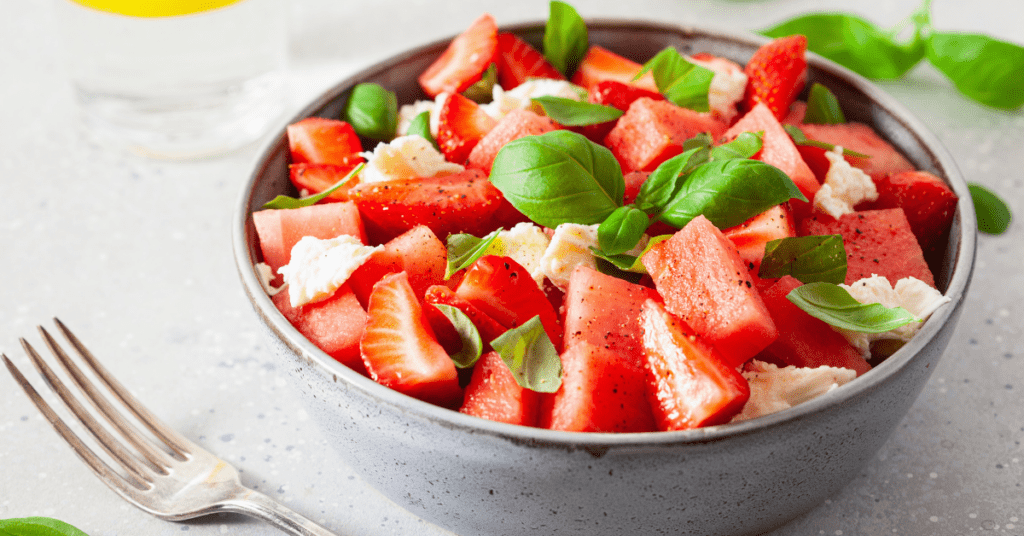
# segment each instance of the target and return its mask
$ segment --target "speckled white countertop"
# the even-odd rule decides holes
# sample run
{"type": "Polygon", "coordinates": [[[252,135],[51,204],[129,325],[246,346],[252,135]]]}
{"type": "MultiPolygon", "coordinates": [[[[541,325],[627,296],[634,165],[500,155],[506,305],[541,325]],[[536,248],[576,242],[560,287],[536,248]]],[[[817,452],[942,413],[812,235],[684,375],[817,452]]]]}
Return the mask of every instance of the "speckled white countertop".
{"type": "MultiPolygon", "coordinates": [[[[190,163],[156,162],[110,152],[88,141],[76,124],[72,97],[59,60],[51,2],[2,1],[0,7],[0,349],[25,371],[32,369],[17,340],[23,335],[38,343],[33,327],[59,315],[147,405],[176,429],[239,467],[243,481],[344,535],[451,534],[407,514],[364,483],[334,455],[287,386],[236,279],[230,240],[231,216],[258,149],[254,146],[219,159],[190,163]]],[[[898,430],[856,480],[817,508],[772,535],[908,535],[1024,534],[1024,332],[1024,222],[1017,220],[1005,236],[980,238],[975,278],[957,331],[938,369],[898,430]]],[[[101,484],[58,438],[6,373],[0,373],[0,518],[40,515],[60,518],[93,535],[278,534],[277,530],[245,518],[225,515],[179,524],[160,521],[130,506],[101,484]]],[[[541,19],[547,16],[547,1],[381,0],[370,2],[293,0],[289,112],[352,72],[403,49],[456,33],[486,9],[502,24],[541,19]]],[[[952,153],[967,178],[1000,192],[1016,213],[1024,215],[1024,115],[992,110],[965,100],[933,69],[922,65],[904,81],[882,84],[931,128],[952,153]]],[[[580,0],[575,4],[584,17],[630,17],[753,30],[806,10],[853,9],[881,25],[893,25],[916,8],[917,1],[776,0],[772,1],[580,0]]],[[[1024,3],[999,0],[934,0],[935,27],[945,30],[981,31],[1024,44],[1024,3]]]]}

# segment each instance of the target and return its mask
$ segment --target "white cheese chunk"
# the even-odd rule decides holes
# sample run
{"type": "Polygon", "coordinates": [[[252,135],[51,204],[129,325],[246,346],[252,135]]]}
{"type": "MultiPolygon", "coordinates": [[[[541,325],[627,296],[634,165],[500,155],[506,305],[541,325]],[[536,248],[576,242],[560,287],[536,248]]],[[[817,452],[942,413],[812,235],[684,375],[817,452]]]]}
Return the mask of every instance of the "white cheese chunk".
{"type": "Polygon", "coordinates": [[[854,206],[864,201],[873,201],[878,199],[878,192],[871,178],[861,170],[850,165],[842,156],[842,147],[837,146],[832,150],[824,153],[830,164],[823,184],[812,200],[815,208],[835,218],[854,212],[854,206]]]}
{"type": "Polygon", "coordinates": [[[705,60],[686,57],[687,61],[699,66],[712,70],[715,74],[710,84],[708,99],[711,112],[729,123],[738,115],[736,104],[741,101],[744,95],[748,78],[739,65],[724,58],[717,58],[705,60]]]}
{"type": "Polygon", "coordinates": [[[272,267],[265,263],[260,262],[255,265],[255,267],[261,286],[269,296],[274,296],[281,291],[285,287],[275,287],[271,284],[275,277],[272,267]]]}
{"type": "MultiPolygon", "coordinates": [[[[923,321],[942,305],[950,301],[949,297],[943,296],[939,291],[922,281],[912,277],[900,279],[894,287],[890,285],[888,279],[882,276],[873,275],[870,277],[861,279],[850,285],[839,285],[848,291],[854,299],[862,303],[879,303],[886,307],[901,307],[923,321]]],[[[866,333],[850,331],[832,327],[840,333],[866,358],[870,357],[870,343],[876,340],[895,340],[908,342],[920,328],[923,322],[913,322],[893,330],[881,333],[866,333]]]]}
{"type": "Polygon", "coordinates": [[[366,166],[360,174],[360,182],[369,183],[406,179],[426,178],[457,173],[464,171],[463,166],[446,161],[443,155],[428,141],[419,135],[397,137],[389,143],[379,143],[372,152],[361,153],[367,159],[366,166]]]}
{"type": "Polygon", "coordinates": [[[566,98],[578,101],[585,99],[585,93],[577,86],[563,80],[543,79],[539,78],[529,80],[506,92],[500,85],[495,84],[492,90],[493,102],[481,105],[481,109],[493,118],[499,120],[513,110],[520,109],[527,109],[543,115],[543,109],[539,105],[532,103],[532,99],[541,96],[553,96],[566,98]]]}
{"type": "Polygon", "coordinates": [[[584,225],[567,223],[556,226],[548,247],[540,261],[540,268],[544,275],[556,286],[564,291],[568,285],[570,277],[576,266],[582,264],[592,268],[596,268],[596,259],[590,248],[598,248],[598,225],[584,225]]]}
{"type": "Polygon", "coordinates": [[[358,238],[346,235],[331,239],[319,239],[307,236],[302,238],[292,249],[289,264],[281,267],[278,271],[284,278],[285,283],[289,286],[289,295],[291,306],[295,307],[323,300],[329,297],[346,282],[353,272],[360,266],[375,252],[383,249],[383,245],[374,247],[363,245],[358,238]]]}
{"type": "Polygon", "coordinates": [[[733,418],[731,422],[744,421],[784,410],[817,397],[848,382],[856,377],[856,372],[850,369],[825,366],[814,368],[804,368],[789,366],[780,368],[773,364],[755,360],[749,362],[741,373],[747,380],[750,387],[750,397],[741,412],[733,418]]]}
{"type": "Polygon", "coordinates": [[[533,279],[542,287],[545,276],[541,268],[541,260],[549,246],[550,240],[541,227],[529,222],[522,222],[517,224],[510,229],[501,231],[485,252],[484,255],[497,255],[510,257],[529,271],[533,279]]]}
{"type": "Polygon", "coordinates": [[[441,110],[448,95],[447,93],[442,92],[433,101],[423,100],[419,100],[411,104],[402,105],[399,109],[398,118],[398,122],[396,136],[404,136],[408,134],[408,130],[411,123],[419,114],[425,111],[430,112],[430,120],[429,122],[431,135],[436,139],[438,134],[440,109],[441,110]]]}

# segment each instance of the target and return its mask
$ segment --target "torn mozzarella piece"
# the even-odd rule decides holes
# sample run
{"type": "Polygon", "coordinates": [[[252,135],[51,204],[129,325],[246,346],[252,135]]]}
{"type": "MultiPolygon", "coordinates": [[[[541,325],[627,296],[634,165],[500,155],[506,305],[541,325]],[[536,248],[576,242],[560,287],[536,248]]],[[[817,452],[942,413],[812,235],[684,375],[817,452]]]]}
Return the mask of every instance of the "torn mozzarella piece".
{"type": "Polygon", "coordinates": [[[552,283],[563,291],[567,288],[570,277],[576,266],[582,264],[596,269],[596,258],[591,251],[591,247],[598,248],[598,225],[585,225],[569,223],[564,223],[556,227],[546,250],[540,261],[540,268],[543,273],[552,283]]]}
{"type": "Polygon", "coordinates": [[[265,263],[261,262],[254,265],[261,285],[261,286],[268,295],[269,296],[274,296],[281,291],[285,287],[275,287],[271,284],[275,277],[272,267],[265,263]]]}
{"type": "Polygon", "coordinates": [[[840,333],[866,358],[870,358],[870,343],[876,340],[898,340],[904,342],[909,341],[929,316],[942,305],[950,301],[949,297],[942,295],[939,291],[922,281],[912,277],[900,279],[894,287],[890,285],[888,279],[883,276],[874,275],[861,279],[850,285],[839,285],[850,293],[853,298],[862,303],[879,303],[886,307],[901,307],[923,321],[911,323],[883,333],[867,333],[850,331],[833,327],[836,331],[840,333]]]}
{"type": "Polygon", "coordinates": [[[815,208],[837,219],[842,215],[854,212],[854,206],[864,201],[875,201],[878,197],[878,192],[871,178],[861,170],[850,165],[842,156],[843,147],[837,146],[832,150],[824,153],[830,164],[824,183],[814,197],[813,202],[815,208]]]}
{"type": "Polygon", "coordinates": [[[442,92],[433,101],[423,100],[418,100],[412,104],[402,105],[399,110],[396,136],[404,136],[408,134],[408,130],[411,123],[419,114],[425,111],[430,112],[430,131],[432,136],[436,139],[438,132],[440,111],[449,94],[442,92]]]}
{"type": "Polygon", "coordinates": [[[579,87],[563,80],[543,79],[538,78],[529,80],[510,90],[506,91],[499,85],[495,84],[492,91],[493,99],[491,103],[481,105],[482,110],[498,121],[514,109],[528,109],[542,115],[544,113],[542,107],[532,103],[532,99],[541,96],[553,96],[566,98],[578,101],[583,100],[585,96],[579,87]]]}
{"type": "Polygon", "coordinates": [[[308,236],[304,237],[292,248],[290,262],[278,270],[289,287],[290,306],[295,307],[323,300],[329,297],[346,282],[353,272],[360,266],[375,252],[383,249],[383,245],[374,247],[363,245],[358,238],[346,235],[331,239],[319,239],[308,236]]]}
{"type": "Polygon", "coordinates": [[[711,112],[729,123],[738,115],[736,104],[741,101],[744,95],[748,79],[742,68],[737,64],[724,58],[700,59],[686,57],[687,61],[699,66],[712,70],[715,74],[710,84],[708,98],[711,112]]]}
{"type": "Polygon", "coordinates": [[[412,135],[396,138],[389,143],[379,143],[373,151],[361,153],[367,159],[366,166],[360,174],[360,183],[370,183],[405,179],[426,178],[457,173],[464,171],[464,166],[446,161],[443,155],[428,141],[420,136],[412,135]]]}
{"type": "Polygon", "coordinates": [[[510,257],[528,270],[534,280],[542,287],[545,275],[541,269],[541,261],[551,241],[540,226],[527,222],[520,222],[510,229],[501,231],[483,254],[488,255],[497,255],[510,257]]]}
{"type": "Polygon", "coordinates": [[[848,382],[856,377],[856,372],[850,369],[825,366],[814,368],[804,368],[792,366],[780,367],[773,364],[755,360],[749,362],[741,373],[748,382],[750,389],[750,397],[739,414],[734,417],[731,422],[744,421],[784,410],[817,397],[848,382]]]}

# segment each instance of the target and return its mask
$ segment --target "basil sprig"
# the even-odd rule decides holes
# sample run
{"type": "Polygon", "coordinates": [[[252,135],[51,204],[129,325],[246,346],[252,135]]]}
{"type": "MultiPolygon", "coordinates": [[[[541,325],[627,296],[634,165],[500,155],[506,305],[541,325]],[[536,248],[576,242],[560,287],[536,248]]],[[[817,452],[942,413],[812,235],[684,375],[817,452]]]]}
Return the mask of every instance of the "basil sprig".
{"type": "Polygon", "coordinates": [[[622,116],[624,112],[616,108],[595,103],[585,102],[557,96],[542,96],[533,98],[532,102],[539,104],[543,109],[546,115],[555,122],[567,126],[585,126],[603,123],[615,120],[622,116]]]}
{"type": "Polygon", "coordinates": [[[491,63],[481,75],[481,79],[471,85],[462,92],[462,95],[477,103],[481,104],[490,102],[493,98],[493,88],[497,83],[497,67],[495,63],[491,63]]]}
{"type": "Polygon", "coordinates": [[[545,28],[543,40],[543,52],[545,57],[554,67],[568,78],[572,75],[587,52],[588,42],[588,31],[584,20],[572,6],[566,3],[555,0],[550,2],[549,15],[545,28]]]}
{"type": "Polygon", "coordinates": [[[287,209],[300,208],[313,205],[327,197],[350,181],[354,177],[360,173],[365,166],[365,163],[360,163],[340,180],[327,189],[315,195],[304,198],[294,198],[280,194],[270,201],[266,202],[261,208],[266,209],[287,209]]]}
{"type": "Polygon", "coordinates": [[[68,523],[47,517],[26,517],[24,518],[13,518],[0,520],[0,535],[37,536],[89,536],[84,532],[68,523]]]}
{"type": "Polygon", "coordinates": [[[654,170],[642,184],[634,203],[641,210],[649,214],[656,214],[674,198],[682,186],[683,177],[711,159],[710,143],[707,145],[699,145],[665,161],[654,170]]]}
{"type": "Polygon", "coordinates": [[[633,79],[638,79],[648,72],[652,73],[656,86],[661,94],[669,101],[679,106],[700,112],[706,112],[710,110],[708,96],[710,85],[715,73],[709,69],[690,63],[674,47],[668,46],[646,62],[633,79]]]}
{"type": "Polygon", "coordinates": [[[789,275],[804,283],[821,282],[839,284],[846,280],[847,264],[846,255],[842,235],[822,235],[785,238],[769,241],[765,247],[765,253],[760,266],[758,275],[762,278],[778,278],[789,275]]]}
{"type": "Polygon", "coordinates": [[[882,333],[911,323],[922,321],[901,307],[888,308],[879,303],[861,304],[843,288],[834,284],[822,282],[806,283],[792,290],[786,297],[790,301],[812,316],[821,320],[832,326],[851,331],[869,333],[882,333]]]}
{"type": "MultiPolygon", "coordinates": [[[[827,151],[831,151],[835,149],[835,145],[822,141],[809,139],[798,126],[787,124],[782,126],[796,145],[816,147],[827,151]]],[[[872,156],[844,148],[843,147],[843,155],[860,158],[870,158],[872,156]]]]}
{"type": "Polygon", "coordinates": [[[424,111],[417,115],[410,123],[407,133],[409,135],[417,135],[422,137],[427,140],[433,145],[435,149],[439,149],[438,145],[431,132],[430,127],[430,111],[424,111]]]}
{"type": "Polygon", "coordinates": [[[826,87],[819,83],[814,83],[809,92],[805,116],[803,122],[810,124],[842,124],[847,122],[838,101],[834,94],[826,87]]]}
{"type": "Polygon", "coordinates": [[[742,132],[733,140],[729,142],[715,147],[711,149],[711,158],[715,160],[738,159],[748,159],[760,152],[763,146],[763,131],[756,132],[742,132]]]}
{"type": "Polygon", "coordinates": [[[482,354],[483,344],[478,330],[469,317],[462,311],[456,307],[444,304],[431,304],[436,308],[449,320],[460,338],[462,345],[461,350],[449,357],[458,368],[470,368],[478,361],[482,354]]]}
{"type": "Polygon", "coordinates": [[[447,264],[444,279],[448,280],[457,272],[468,267],[481,257],[503,229],[499,228],[482,237],[477,237],[471,234],[458,233],[449,235],[446,242],[447,256],[447,264]]]}
{"type": "Polygon", "coordinates": [[[990,190],[976,183],[969,183],[968,186],[972,199],[975,208],[979,231],[984,233],[998,235],[1006,231],[1012,218],[1010,210],[1006,203],[990,190]]]}
{"type": "Polygon", "coordinates": [[[537,392],[550,393],[556,392],[561,384],[562,367],[558,353],[546,332],[538,314],[521,325],[511,329],[490,342],[491,347],[498,352],[520,386],[537,392]]]}
{"type": "Polygon", "coordinates": [[[375,83],[360,83],[353,87],[341,118],[351,124],[357,134],[364,137],[385,142],[394,138],[397,127],[398,110],[396,94],[375,83]]]}
{"type": "Polygon", "coordinates": [[[1024,47],[994,39],[985,35],[960,33],[936,32],[930,35],[927,44],[927,57],[930,63],[947,76],[961,93],[976,101],[997,108],[1011,110],[1024,106],[1024,91],[1021,86],[1024,75],[1024,47]]]}

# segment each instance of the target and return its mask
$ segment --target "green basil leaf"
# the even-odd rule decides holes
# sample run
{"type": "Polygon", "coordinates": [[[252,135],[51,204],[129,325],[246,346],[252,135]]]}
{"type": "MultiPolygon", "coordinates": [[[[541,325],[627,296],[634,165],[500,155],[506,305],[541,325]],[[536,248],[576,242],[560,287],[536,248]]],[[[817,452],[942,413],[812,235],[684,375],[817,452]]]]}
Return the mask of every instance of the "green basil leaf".
{"type": "Polygon", "coordinates": [[[706,148],[710,150],[713,147],[714,141],[709,132],[701,132],[683,142],[682,147],[682,151],[685,152],[695,148],[706,148]]]}
{"type": "Polygon", "coordinates": [[[992,191],[976,183],[968,183],[969,189],[975,209],[979,231],[988,234],[999,235],[1006,231],[1012,218],[1010,210],[1006,203],[992,191]]]}
{"type": "Polygon", "coordinates": [[[456,307],[444,304],[431,304],[441,311],[450,322],[458,334],[462,343],[460,351],[450,357],[457,368],[468,368],[473,366],[482,355],[483,345],[479,332],[470,318],[462,311],[456,307]]]}
{"type": "Polygon", "coordinates": [[[855,299],[843,288],[834,284],[822,282],[806,283],[794,289],[787,295],[787,299],[812,316],[833,326],[851,331],[870,333],[882,333],[920,320],[906,310],[900,307],[888,308],[878,303],[862,304],[855,299]]]}
{"type": "Polygon", "coordinates": [[[765,252],[758,275],[763,278],[778,278],[789,275],[804,283],[821,282],[839,284],[845,281],[847,269],[847,259],[842,235],[824,235],[822,236],[806,236],[773,240],[766,243],[765,252]]]}
{"type": "Polygon", "coordinates": [[[498,236],[503,228],[499,228],[481,238],[477,237],[471,234],[452,234],[448,236],[446,245],[447,253],[447,265],[444,279],[448,280],[455,273],[468,267],[484,254],[490,245],[498,236]]]}
{"type": "Polygon", "coordinates": [[[598,241],[601,251],[608,255],[615,255],[623,253],[636,247],[650,223],[650,219],[646,213],[631,205],[617,208],[598,228],[598,241]]]}
{"type": "Polygon", "coordinates": [[[609,255],[595,248],[591,248],[592,253],[598,258],[603,260],[610,264],[618,270],[632,273],[643,274],[647,273],[646,269],[641,261],[644,254],[657,244],[672,237],[674,235],[658,235],[649,239],[648,243],[640,254],[636,256],[624,254],[609,255]]]}
{"type": "Polygon", "coordinates": [[[88,536],[86,533],[67,523],[49,517],[27,517],[0,520],[0,536],[88,536]]]}
{"type": "Polygon", "coordinates": [[[810,124],[842,124],[847,122],[838,101],[834,94],[826,87],[819,83],[814,83],[810,89],[805,116],[803,122],[810,124]]]}
{"type": "Polygon", "coordinates": [[[716,226],[723,229],[737,225],[769,208],[794,198],[807,201],[788,175],[773,166],[757,160],[731,159],[709,162],[698,167],[689,176],[676,195],[657,218],[680,229],[698,215],[702,214],[716,226]]]}
{"type": "Polygon", "coordinates": [[[547,116],[557,123],[567,126],[582,126],[593,125],[615,120],[622,116],[624,112],[616,108],[599,104],[579,101],[562,97],[550,96],[533,97],[532,102],[540,104],[547,116]]]}
{"type": "Polygon", "coordinates": [[[761,32],[765,36],[776,38],[797,34],[807,36],[809,50],[836,62],[868,78],[885,79],[895,79],[901,77],[925,57],[925,45],[921,33],[926,20],[914,19],[916,25],[915,34],[909,42],[901,44],[894,41],[889,32],[883,31],[871,23],[855,15],[839,13],[815,13],[791,19],[761,32]]]}
{"type": "Polygon", "coordinates": [[[354,177],[359,174],[365,166],[365,163],[360,163],[354,168],[344,177],[333,185],[324,191],[312,196],[298,199],[283,195],[279,195],[270,201],[266,202],[261,208],[266,209],[287,209],[300,208],[313,205],[315,204],[343,186],[354,177]]]}
{"type": "Polygon", "coordinates": [[[659,92],[676,105],[700,112],[706,112],[710,110],[708,96],[710,85],[715,73],[709,69],[690,63],[674,47],[668,46],[648,61],[633,79],[638,79],[649,71],[652,73],[659,92]]]}
{"type": "Polygon", "coordinates": [[[727,143],[714,147],[711,151],[711,160],[739,159],[747,159],[752,157],[762,149],[763,143],[763,131],[757,132],[742,132],[733,140],[727,143]]]}
{"type": "Polygon", "coordinates": [[[351,124],[358,135],[380,141],[389,141],[394,138],[397,127],[398,108],[396,94],[375,83],[360,83],[353,88],[343,111],[342,119],[351,124]]]}
{"type": "Polygon", "coordinates": [[[553,66],[569,79],[587,52],[588,42],[588,32],[585,22],[571,5],[558,1],[552,1],[543,39],[544,56],[553,66]]]}
{"type": "Polygon", "coordinates": [[[536,223],[545,227],[553,228],[562,223],[578,223],[588,225],[600,223],[622,204],[625,185],[621,169],[616,159],[608,149],[592,142],[582,135],[566,130],[559,130],[539,135],[523,137],[506,144],[497,154],[492,165],[490,180],[513,206],[536,223]]]}
{"type": "Polygon", "coordinates": [[[683,182],[682,177],[700,165],[708,161],[711,153],[707,146],[699,146],[688,150],[660,164],[642,184],[634,203],[637,208],[648,214],[655,214],[660,212],[673,198],[679,190],[683,182]]]}
{"type": "Polygon", "coordinates": [[[431,132],[430,127],[430,111],[424,111],[417,115],[410,123],[407,133],[409,135],[418,135],[431,142],[435,149],[439,149],[438,145],[431,132]]]}
{"type": "Polygon", "coordinates": [[[471,85],[462,92],[462,95],[477,103],[481,104],[490,102],[493,98],[493,88],[497,81],[497,64],[491,63],[481,75],[481,79],[471,85]]]}
{"type": "MultiPolygon", "coordinates": [[[[810,146],[819,148],[830,151],[835,149],[835,145],[825,142],[809,139],[798,126],[790,124],[786,124],[782,126],[796,145],[810,146]]],[[[844,147],[843,152],[844,155],[860,158],[871,158],[870,155],[865,154],[850,150],[844,147]]]]}
{"type": "Polygon", "coordinates": [[[546,333],[538,315],[521,325],[511,329],[490,342],[492,348],[499,353],[504,363],[508,366],[517,382],[520,386],[537,392],[552,393],[558,390],[561,384],[562,367],[558,353],[546,333]]]}
{"type": "Polygon", "coordinates": [[[1001,41],[979,34],[936,32],[930,35],[927,42],[927,55],[930,62],[950,79],[960,92],[973,100],[992,107],[1010,110],[1024,106],[1024,90],[1021,85],[1024,78],[1024,48],[1015,44],[1001,41]]]}

